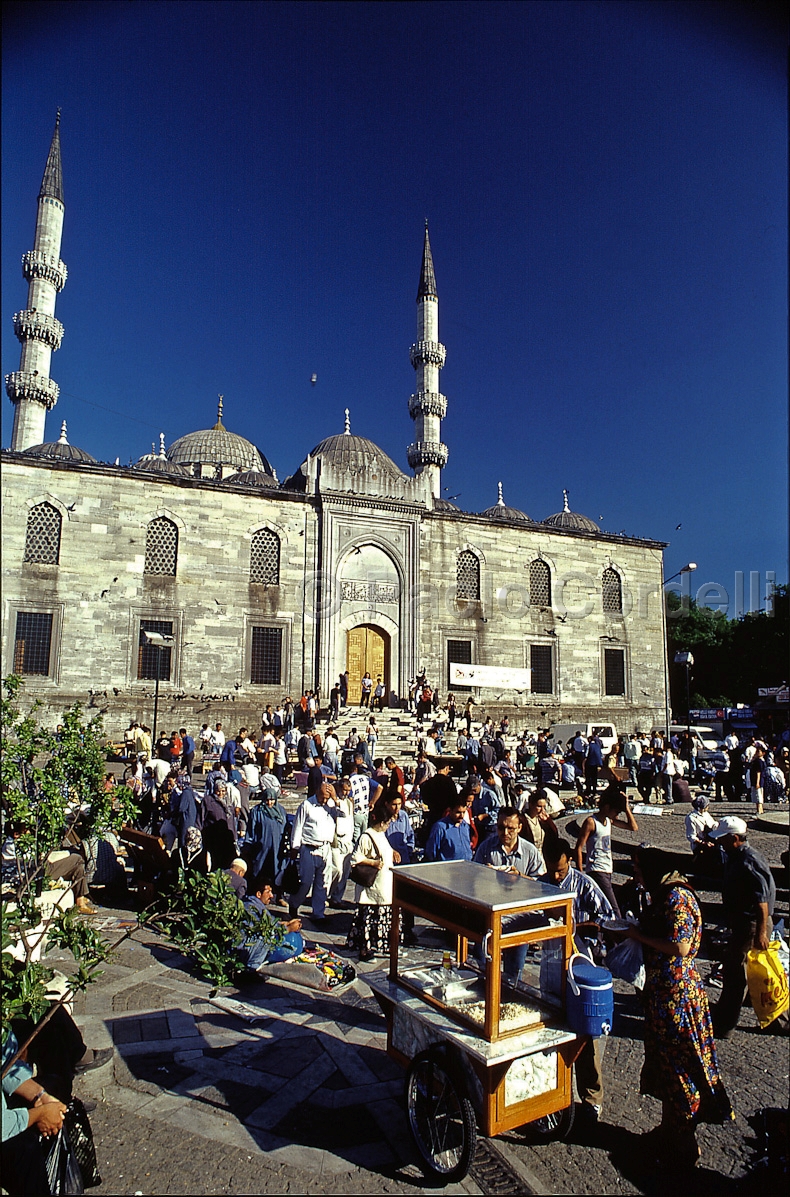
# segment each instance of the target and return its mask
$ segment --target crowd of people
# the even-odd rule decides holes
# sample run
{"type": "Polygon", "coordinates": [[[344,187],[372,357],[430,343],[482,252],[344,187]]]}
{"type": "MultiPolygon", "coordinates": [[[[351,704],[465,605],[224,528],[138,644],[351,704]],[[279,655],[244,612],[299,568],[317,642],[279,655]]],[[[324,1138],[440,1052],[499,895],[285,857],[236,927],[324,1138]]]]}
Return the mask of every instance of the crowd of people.
{"type": "MultiPolygon", "coordinates": [[[[330,723],[319,731],[317,695],[266,707],[258,731],[242,726],[233,734],[205,724],[194,737],[184,728],[152,737],[150,729],[133,722],[126,733],[124,782],[137,800],[137,830],[161,838],[170,857],[185,869],[222,870],[233,893],[256,920],[256,932],[230,948],[255,972],[303,952],[303,909],[309,904],[311,926],[331,933],[338,909],[352,913],[344,945],[366,963],[390,951],[394,873],[412,862],[471,861],[556,886],[573,895],[576,942],[599,955],[607,942],[604,924],[627,915],[633,920],[625,935],[642,945],[646,972],[644,999],[646,1058],[640,1088],[662,1101],[663,1120],[654,1137],[657,1150],[689,1165],[699,1157],[694,1131],[699,1122],[733,1116],[718,1066],[715,1039],[731,1036],[746,992],[745,963],[748,950],[768,944],[776,892],[770,867],[749,844],[746,824],[739,816],[712,817],[710,795],[703,789],[691,800],[690,780],[715,791],[715,798],[750,799],[759,813],[765,802],[787,801],[789,732],[769,743],[729,736],[707,778],[691,736],[635,733],[605,745],[601,735],[577,733],[557,743],[544,731],[512,737],[507,720],[475,719],[471,700],[457,711],[452,693],[443,709],[425,676],[416,679],[411,696],[419,725],[416,759],[408,764],[376,755],[379,731],[371,706],[381,706],[377,678],[362,678],[358,726],[341,738],[331,717],[349,703],[340,678],[330,698],[330,723]],[[623,888],[614,885],[613,828],[639,832],[628,789],[643,801],[689,802],[686,831],[691,851],[688,871],[720,873],[730,937],[723,962],[721,995],[712,1016],[695,961],[701,943],[702,919],[694,886],[666,855],[644,845],[633,853],[633,880],[623,888]],[[582,803],[575,844],[558,829],[557,818],[582,803]],[[284,784],[290,800],[305,787],[295,813],[286,811],[284,784]],[[202,792],[194,777],[197,753],[202,771],[202,792]]],[[[576,1079],[584,1114],[594,1123],[600,1116],[603,1098],[600,1042],[589,1038],[576,1064],[576,1079]]],[[[502,952],[503,983],[516,987],[528,950],[519,946],[502,952]]],[[[408,915],[399,924],[403,944],[419,944],[419,930],[408,915]]],[[[786,1015],[773,1029],[787,1031],[786,1015]]]]}

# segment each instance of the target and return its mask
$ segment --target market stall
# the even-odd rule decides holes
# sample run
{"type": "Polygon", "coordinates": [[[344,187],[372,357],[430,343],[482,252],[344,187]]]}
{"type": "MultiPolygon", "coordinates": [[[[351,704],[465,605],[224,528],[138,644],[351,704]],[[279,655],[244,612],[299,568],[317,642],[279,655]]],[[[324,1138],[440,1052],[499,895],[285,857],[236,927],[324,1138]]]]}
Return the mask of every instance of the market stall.
{"type": "Polygon", "coordinates": [[[393,927],[389,972],[366,976],[386,1016],[388,1053],[407,1069],[407,1107],[412,1135],[428,1169],[446,1182],[464,1177],[474,1154],[477,1129],[487,1136],[535,1122],[546,1136],[567,1134],[573,1117],[572,1066],[583,1043],[566,1022],[567,967],[573,952],[572,895],[516,874],[469,862],[460,861],[401,867],[394,872],[393,927]],[[399,956],[397,933],[402,910],[443,930],[446,947],[425,965],[399,956]],[[518,951],[518,980],[510,982],[502,974],[503,953],[518,951]]]}

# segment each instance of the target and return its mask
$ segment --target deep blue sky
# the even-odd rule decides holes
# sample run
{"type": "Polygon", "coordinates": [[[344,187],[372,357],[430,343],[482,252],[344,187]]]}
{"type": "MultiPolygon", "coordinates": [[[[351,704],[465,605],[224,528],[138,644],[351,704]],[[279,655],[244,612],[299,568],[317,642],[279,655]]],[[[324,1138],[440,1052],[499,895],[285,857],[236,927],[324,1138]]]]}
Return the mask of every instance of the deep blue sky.
{"type": "MultiPolygon", "coordinates": [[[[57,106],[61,106],[66,219],[62,253],[70,274],[56,311],[67,332],[52,367],[62,395],[47,423],[48,440],[67,418],[70,440],[102,460],[137,459],[163,431],[168,440],[215,422],[217,392],[225,392],[225,424],[256,442],[284,479],[322,437],[342,430],[346,405],[355,431],[374,440],[403,467],[413,428],[407,408],[423,220],[430,219],[447,364],[441,382],[450,402],[442,433],[451,453],[442,484],[466,511],[489,506],[502,479],[507,502],[539,520],[560,509],[565,485],[573,506],[605,528],[668,540],[667,577],[691,558],[700,564],[693,583],[720,582],[733,597],[735,571],[772,570],[785,581],[787,416],[786,57],[784,34],[759,5],[666,3],[152,3],[28,3],[6,5],[3,90],[3,371],[19,367],[10,314],[26,305],[18,257],[32,246],[36,200],[57,106]]],[[[10,443],[11,405],[3,399],[3,445],[10,443]]]]}

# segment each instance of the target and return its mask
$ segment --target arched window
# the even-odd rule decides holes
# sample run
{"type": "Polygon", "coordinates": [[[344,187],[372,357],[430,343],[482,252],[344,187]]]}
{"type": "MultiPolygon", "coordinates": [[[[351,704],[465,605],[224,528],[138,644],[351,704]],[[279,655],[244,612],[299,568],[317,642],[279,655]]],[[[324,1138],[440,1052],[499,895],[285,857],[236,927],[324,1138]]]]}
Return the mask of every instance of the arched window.
{"type": "Polygon", "coordinates": [[[535,607],[544,608],[551,608],[551,575],[549,567],[543,559],[536,559],[529,564],[529,582],[530,604],[535,607]]]}
{"type": "Polygon", "coordinates": [[[480,600],[480,563],[478,558],[473,552],[466,550],[459,553],[457,561],[457,599],[480,600]]]}
{"type": "Polygon", "coordinates": [[[251,544],[250,563],[250,581],[254,583],[270,584],[275,585],[279,584],[280,566],[280,541],[278,536],[269,529],[260,529],[254,533],[251,544]]]}
{"type": "Polygon", "coordinates": [[[613,613],[622,613],[623,609],[622,594],[622,583],[619,575],[613,568],[606,568],[602,576],[602,606],[604,612],[613,613]]]}
{"type": "Polygon", "coordinates": [[[61,514],[51,503],[43,502],[31,508],[28,516],[24,557],[24,562],[59,565],[59,556],[62,522],[61,514]]]}
{"type": "Polygon", "coordinates": [[[176,524],[164,517],[159,517],[150,521],[147,528],[144,571],[145,575],[176,576],[178,546],[178,530],[176,524]]]}

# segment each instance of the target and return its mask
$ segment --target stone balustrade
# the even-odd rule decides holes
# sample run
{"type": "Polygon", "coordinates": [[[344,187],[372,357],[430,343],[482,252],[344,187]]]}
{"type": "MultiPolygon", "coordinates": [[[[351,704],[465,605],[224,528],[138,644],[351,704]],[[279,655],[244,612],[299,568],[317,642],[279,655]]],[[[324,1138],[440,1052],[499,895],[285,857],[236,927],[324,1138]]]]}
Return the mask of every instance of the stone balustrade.
{"type": "Polygon", "coordinates": [[[31,400],[45,405],[49,411],[56,405],[59,393],[59,385],[49,377],[35,373],[24,371],[18,371],[5,376],[6,391],[9,398],[13,403],[19,400],[31,400]]]}
{"type": "Polygon", "coordinates": [[[443,344],[433,341],[418,341],[410,347],[410,360],[413,368],[421,364],[430,363],[443,368],[446,357],[446,349],[443,344]]]}
{"type": "Polygon", "coordinates": [[[413,469],[430,465],[437,465],[443,468],[447,463],[449,452],[447,446],[440,442],[425,442],[413,442],[407,449],[407,457],[409,464],[413,469]]]}
{"type": "Polygon", "coordinates": [[[52,349],[57,350],[60,346],[64,332],[64,325],[53,316],[34,310],[24,310],[14,314],[13,319],[14,329],[18,339],[22,341],[33,339],[41,341],[52,349]]]}
{"type": "Polygon", "coordinates": [[[421,391],[409,396],[409,413],[413,418],[420,413],[432,415],[445,418],[447,410],[447,398],[442,394],[437,392],[421,391]]]}
{"type": "Polygon", "coordinates": [[[39,251],[33,250],[24,254],[21,259],[23,275],[28,282],[35,278],[41,278],[53,284],[58,292],[62,290],[67,279],[68,271],[65,263],[52,255],[39,251]]]}

